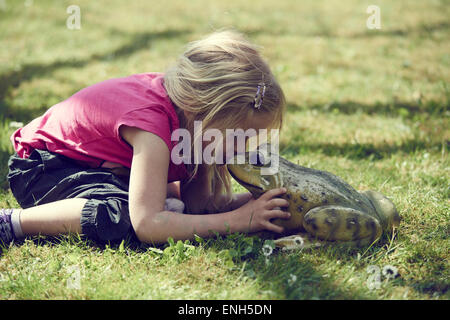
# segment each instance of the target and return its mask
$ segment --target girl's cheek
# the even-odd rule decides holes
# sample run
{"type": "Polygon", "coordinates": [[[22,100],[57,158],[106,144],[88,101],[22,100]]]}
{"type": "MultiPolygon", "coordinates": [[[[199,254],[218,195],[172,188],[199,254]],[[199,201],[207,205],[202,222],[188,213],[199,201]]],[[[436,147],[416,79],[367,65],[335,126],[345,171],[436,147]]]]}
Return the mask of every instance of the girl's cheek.
{"type": "Polygon", "coordinates": [[[248,136],[245,137],[243,145],[239,145],[242,138],[239,139],[233,134],[226,136],[222,139],[212,139],[212,141],[203,141],[203,151],[208,146],[209,150],[214,149],[216,153],[216,155],[219,154],[215,159],[221,158],[223,162],[221,163],[225,163],[233,157],[239,153],[246,151],[246,146],[248,142],[249,138],[248,136]],[[228,144],[227,141],[231,141],[228,144]]]}

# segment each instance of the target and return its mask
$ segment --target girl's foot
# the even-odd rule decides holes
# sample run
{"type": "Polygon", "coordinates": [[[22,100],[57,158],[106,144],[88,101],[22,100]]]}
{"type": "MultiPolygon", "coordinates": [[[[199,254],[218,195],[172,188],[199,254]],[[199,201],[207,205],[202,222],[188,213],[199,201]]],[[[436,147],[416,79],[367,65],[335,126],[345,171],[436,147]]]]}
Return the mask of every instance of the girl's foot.
{"type": "Polygon", "coordinates": [[[11,216],[14,210],[12,209],[0,209],[0,241],[5,245],[7,245],[16,239],[14,233],[11,220],[11,216]]]}

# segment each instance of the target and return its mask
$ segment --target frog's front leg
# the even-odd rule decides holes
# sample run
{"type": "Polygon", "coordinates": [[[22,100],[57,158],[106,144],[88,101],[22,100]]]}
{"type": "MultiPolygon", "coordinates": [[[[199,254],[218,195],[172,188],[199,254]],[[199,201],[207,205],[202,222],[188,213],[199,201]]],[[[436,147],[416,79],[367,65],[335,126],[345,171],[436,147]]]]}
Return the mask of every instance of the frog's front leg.
{"type": "Polygon", "coordinates": [[[334,241],[355,241],[361,244],[371,243],[381,237],[382,229],[379,222],[371,216],[359,210],[351,208],[333,205],[312,208],[304,217],[303,226],[309,233],[321,240],[334,241]]]}

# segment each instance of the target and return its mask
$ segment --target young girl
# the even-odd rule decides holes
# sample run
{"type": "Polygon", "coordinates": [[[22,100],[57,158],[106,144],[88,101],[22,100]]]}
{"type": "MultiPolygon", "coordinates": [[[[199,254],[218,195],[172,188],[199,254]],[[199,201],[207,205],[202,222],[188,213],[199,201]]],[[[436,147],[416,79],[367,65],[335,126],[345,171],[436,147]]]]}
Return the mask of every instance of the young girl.
{"type": "Polygon", "coordinates": [[[179,128],[187,129],[193,135],[193,121],[202,121],[203,129],[216,128],[220,130],[240,128],[245,129],[280,128],[285,100],[282,90],[256,48],[242,35],[233,31],[215,32],[202,40],[190,43],[175,65],[165,73],[145,73],[105,81],[86,88],[50,108],[46,113],[15,132],[11,137],[16,153],[10,158],[8,179],[11,190],[22,209],[0,209],[0,237],[5,244],[22,237],[40,234],[53,235],[76,232],[96,241],[117,241],[131,237],[145,243],[165,243],[170,236],[176,240],[193,238],[194,234],[204,237],[212,236],[212,230],[224,235],[229,232],[254,232],[264,230],[282,232],[282,228],[271,223],[272,218],[289,218],[289,213],[281,209],[289,204],[279,197],[287,190],[281,189],[270,190],[258,199],[253,199],[250,194],[230,194],[230,178],[225,165],[175,164],[171,159],[171,152],[177,142],[171,139],[173,131],[179,128]],[[186,206],[184,215],[182,207],[172,211],[165,198],[179,198],[186,206]]]}

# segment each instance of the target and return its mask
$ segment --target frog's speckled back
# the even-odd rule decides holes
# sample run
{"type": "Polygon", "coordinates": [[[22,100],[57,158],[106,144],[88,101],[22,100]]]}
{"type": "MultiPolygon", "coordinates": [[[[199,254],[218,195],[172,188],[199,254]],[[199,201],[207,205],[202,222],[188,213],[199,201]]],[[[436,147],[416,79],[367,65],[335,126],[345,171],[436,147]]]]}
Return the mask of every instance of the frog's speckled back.
{"type": "MultiPolygon", "coordinates": [[[[329,172],[309,168],[294,164],[281,157],[280,158],[280,169],[283,180],[283,185],[296,194],[300,194],[305,198],[317,205],[326,205],[337,204],[356,209],[363,209],[368,213],[374,215],[378,218],[375,209],[367,198],[367,197],[357,191],[349,184],[337,176],[329,172]]],[[[311,208],[316,207],[311,205],[311,208]]]]}

